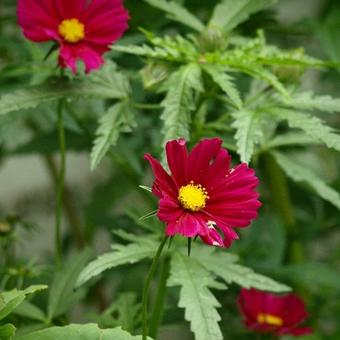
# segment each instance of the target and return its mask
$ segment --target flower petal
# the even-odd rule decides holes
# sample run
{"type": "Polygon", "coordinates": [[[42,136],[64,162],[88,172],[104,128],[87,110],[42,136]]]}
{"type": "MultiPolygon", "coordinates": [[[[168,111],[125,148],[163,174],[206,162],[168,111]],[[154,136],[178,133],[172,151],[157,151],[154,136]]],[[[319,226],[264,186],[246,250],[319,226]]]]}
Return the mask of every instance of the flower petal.
{"type": "Polygon", "coordinates": [[[207,232],[207,228],[204,221],[198,214],[194,214],[183,212],[179,219],[171,222],[167,225],[166,234],[170,236],[177,234],[180,234],[186,237],[194,237],[197,235],[205,235],[207,232]]]}

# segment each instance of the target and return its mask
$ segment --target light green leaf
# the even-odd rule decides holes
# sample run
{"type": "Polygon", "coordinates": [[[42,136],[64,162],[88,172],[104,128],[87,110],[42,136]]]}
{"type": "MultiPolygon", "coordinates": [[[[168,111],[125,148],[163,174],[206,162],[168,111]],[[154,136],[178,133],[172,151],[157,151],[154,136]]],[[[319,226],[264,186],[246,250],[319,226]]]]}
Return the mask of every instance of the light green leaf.
{"type": "Polygon", "coordinates": [[[60,271],[55,272],[52,283],[49,290],[49,295],[47,315],[49,320],[61,315],[68,311],[72,306],[81,296],[81,291],[75,291],[75,283],[81,271],[92,256],[92,252],[90,249],[86,249],[76,255],[71,257],[60,271]]]}
{"type": "Polygon", "coordinates": [[[114,64],[109,63],[99,71],[93,72],[83,80],[78,80],[70,81],[65,79],[61,79],[57,82],[28,87],[17,90],[9,94],[4,94],[0,99],[0,116],[14,111],[35,108],[41,104],[51,102],[63,98],[91,98],[110,99],[117,98],[119,99],[128,97],[130,89],[127,79],[120,73],[115,68],[114,64]]]}
{"type": "Polygon", "coordinates": [[[9,324],[7,324],[0,326],[0,339],[3,340],[11,340],[15,334],[16,330],[16,328],[14,325],[7,323],[9,324]]]}
{"type": "Polygon", "coordinates": [[[17,290],[15,289],[10,291],[2,292],[0,294],[0,320],[4,318],[8,315],[23,302],[26,296],[27,295],[47,288],[47,286],[45,285],[38,285],[34,286],[30,286],[24,290],[17,290]]]}
{"type": "Polygon", "coordinates": [[[340,98],[334,98],[328,95],[317,96],[312,92],[303,92],[292,96],[291,99],[285,102],[287,105],[294,108],[310,110],[317,110],[326,112],[331,113],[335,113],[340,112],[340,98]]]}
{"type": "Polygon", "coordinates": [[[44,322],[46,319],[44,312],[39,308],[30,302],[25,300],[13,311],[13,314],[19,315],[19,316],[27,318],[38,321],[44,322]]]}
{"type": "Polygon", "coordinates": [[[287,109],[274,108],[270,110],[273,115],[282,120],[286,120],[291,128],[298,128],[304,131],[308,135],[313,138],[325,144],[330,148],[340,151],[340,135],[336,134],[332,128],[324,124],[323,121],[316,117],[303,113],[287,109]]]}
{"type": "Polygon", "coordinates": [[[241,23],[247,20],[251,14],[255,13],[271,5],[277,1],[275,0],[222,0],[214,9],[212,17],[209,22],[209,26],[214,27],[218,27],[223,31],[227,32],[233,29],[241,23]]]}
{"type": "Polygon", "coordinates": [[[216,66],[210,65],[204,65],[203,68],[211,77],[216,84],[227,94],[235,106],[239,109],[241,109],[242,105],[242,101],[240,95],[240,94],[235,84],[234,79],[230,74],[226,73],[226,69],[217,65],[216,66]]]}
{"type": "Polygon", "coordinates": [[[218,323],[221,319],[216,309],[220,304],[211,292],[209,288],[225,289],[226,287],[214,279],[208,270],[204,269],[199,262],[192,258],[178,252],[173,255],[171,263],[171,270],[168,282],[168,286],[181,286],[180,293],[179,307],[185,308],[185,319],[191,323],[191,329],[195,335],[195,340],[222,340],[223,337],[218,323]]]}
{"type": "Polygon", "coordinates": [[[161,0],[143,0],[152,6],[153,6],[162,10],[168,14],[169,18],[173,20],[181,23],[199,32],[203,31],[204,27],[201,21],[192,14],[185,8],[179,4],[173,1],[161,0]]]}
{"type": "Polygon", "coordinates": [[[295,181],[299,182],[303,182],[307,184],[322,198],[328,201],[339,209],[340,209],[340,194],[335,190],[329,186],[320,178],[315,174],[308,168],[302,164],[298,164],[294,159],[294,161],[282,153],[277,152],[273,152],[274,157],[280,166],[287,175],[289,177],[295,181]]]}
{"type": "Polygon", "coordinates": [[[157,243],[150,239],[142,238],[138,238],[136,235],[136,243],[132,243],[125,246],[121,245],[112,245],[113,251],[102,255],[88,264],[82,272],[81,272],[77,281],[77,286],[82,285],[93,277],[97,276],[104,271],[117,266],[125,264],[130,264],[135,263],[145,258],[153,257],[157,248],[157,243]]]}
{"type": "Polygon", "coordinates": [[[231,126],[236,129],[235,137],[237,144],[237,151],[240,156],[242,162],[248,163],[250,161],[254,151],[255,144],[259,142],[262,137],[261,121],[259,113],[255,111],[241,110],[234,113],[233,114],[234,121],[231,126]]]}
{"type": "Polygon", "coordinates": [[[190,132],[191,113],[195,108],[195,91],[198,92],[202,91],[201,68],[195,64],[191,64],[181,67],[179,70],[172,74],[167,84],[168,91],[165,98],[160,105],[165,108],[160,119],[164,120],[164,125],[163,129],[164,137],[164,142],[181,137],[183,137],[188,140],[190,139],[190,132]]]}
{"type": "Polygon", "coordinates": [[[272,139],[266,143],[265,147],[268,148],[275,148],[283,146],[305,145],[311,145],[320,144],[320,142],[311,137],[306,135],[305,133],[297,132],[286,132],[288,133],[281,134],[276,136],[272,139]]]}
{"type": "Polygon", "coordinates": [[[72,324],[62,327],[53,327],[20,336],[16,336],[13,340],[72,340],[130,340],[140,340],[143,338],[140,336],[133,336],[128,333],[120,328],[108,329],[101,329],[95,324],[72,324]]]}
{"type": "Polygon", "coordinates": [[[109,150],[111,146],[116,145],[118,139],[121,132],[131,132],[136,125],[134,111],[129,102],[127,101],[122,101],[110,107],[107,112],[104,116],[100,118],[99,122],[99,126],[96,132],[97,139],[96,137],[91,153],[91,169],[94,170],[99,163],[109,150]]]}

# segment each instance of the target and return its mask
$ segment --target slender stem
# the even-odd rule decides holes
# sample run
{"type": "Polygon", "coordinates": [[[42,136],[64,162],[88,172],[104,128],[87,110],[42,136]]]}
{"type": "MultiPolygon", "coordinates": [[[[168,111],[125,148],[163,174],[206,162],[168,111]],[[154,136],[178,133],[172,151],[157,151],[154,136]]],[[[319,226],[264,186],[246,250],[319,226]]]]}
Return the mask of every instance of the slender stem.
{"type": "Polygon", "coordinates": [[[287,257],[292,263],[299,263],[303,261],[303,249],[302,245],[298,239],[299,235],[293,210],[288,187],[286,179],[279,166],[272,155],[269,153],[263,153],[262,158],[271,193],[272,202],[275,210],[276,210],[285,226],[288,238],[287,257]]]}
{"type": "Polygon", "coordinates": [[[161,242],[158,249],[156,254],[153,260],[147,276],[146,279],[143,290],[142,299],[142,317],[143,331],[143,335],[142,339],[145,340],[147,339],[148,331],[147,317],[148,315],[148,295],[151,282],[152,278],[157,267],[157,265],[163,249],[166,243],[168,237],[166,235],[161,242]]]}
{"type": "Polygon", "coordinates": [[[60,157],[60,167],[58,179],[57,184],[56,205],[55,226],[55,254],[56,266],[60,268],[62,255],[61,240],[61,223],[63,202],[64,190],[65,175],[66,163],[66,149],[65,134],[63,120],[63,115],[64,99],[60,99],[58,103],[57,115],[58,117],[58,133],[59,137],[60,157]]]}
{"type": "Polygon", "coordinates": [[[161,264],[160,269],[159,281],[158,288],[154,305],[150,320],[150,327],[149,334],[153,339],[157,339],[158,330],[161,323],[163,317],[164,305],[167,287],[166,286],[167,279],[169,275],[170,263],[168,258],[165,258],[161,264]]]}

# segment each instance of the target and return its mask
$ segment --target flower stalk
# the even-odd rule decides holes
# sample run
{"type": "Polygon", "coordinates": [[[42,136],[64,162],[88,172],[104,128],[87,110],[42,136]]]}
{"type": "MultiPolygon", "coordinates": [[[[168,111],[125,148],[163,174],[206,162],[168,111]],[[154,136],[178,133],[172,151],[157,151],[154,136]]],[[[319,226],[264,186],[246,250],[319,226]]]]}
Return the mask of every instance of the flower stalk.
{"type": "Polygon", "coordinates": [[[150,268],[144,285],[142,297],[142,319],[143,331],[143,335],[142,339],[145,340],[147,339],[148,331],[148,300],[149,290],[152,278],[155,272],[161,255],[164,247],[168,238],[168,236],[164,236],[159,246],[150,268]]]}

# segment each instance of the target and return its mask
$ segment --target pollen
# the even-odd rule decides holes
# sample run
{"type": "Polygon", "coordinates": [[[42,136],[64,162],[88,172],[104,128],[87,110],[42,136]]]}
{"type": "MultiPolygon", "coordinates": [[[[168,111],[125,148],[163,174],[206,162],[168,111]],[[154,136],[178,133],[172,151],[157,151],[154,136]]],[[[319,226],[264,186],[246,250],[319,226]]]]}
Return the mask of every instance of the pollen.
{"type": "Polygon", "coordinates": [[[209,198],[208,193],[205,188],[200,185],[201,184],[195,185],[193,181],[191,181],[190,184],[181,187],[179,190],[178,200],[179,200],[183,207],[185,209],[193,211],[199,211],[203,209],[206,205],[206,202],[209,198]]]}
{"type": "Polygon", "coordinates": [[[263,313],[259,313],[257,316],[257,322],[260,324],[267,324],[273,326],[282,326],[283,324],[283,320],[279,317],[269,314],[263,313]]]}
{"type": "Polygon", "coordinates": [[[84,39],[85,35],[85,27],[83,23],[81,23],[78,19],[74,18],[72,19],[66,19],[61,22],[58,28],[59,33],[65,40],[66,41],[70,43],[75,43],[80,41],[84,39]]]}

